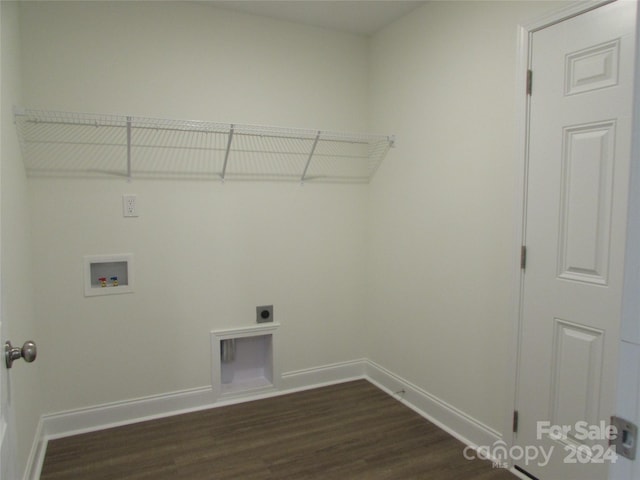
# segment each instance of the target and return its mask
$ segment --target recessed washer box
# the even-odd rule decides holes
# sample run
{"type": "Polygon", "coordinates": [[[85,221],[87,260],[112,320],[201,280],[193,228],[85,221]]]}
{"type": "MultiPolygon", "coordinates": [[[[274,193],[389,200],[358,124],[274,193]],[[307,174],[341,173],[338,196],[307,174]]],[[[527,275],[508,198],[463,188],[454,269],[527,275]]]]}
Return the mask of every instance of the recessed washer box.
{"type": "Polygon", "coordinates": [[[133,254],[111,254],[107,255],[88,255],[84,256],[84,290],[85,296],[92,296],[116,294],[129,293],[133,292],[133,254]]]}
{"type": "Polygon", "coordinates": [[[279,323],[271,323],[214,331],[210,333],[212,357],[212,388],[216,398],[235,396],[250,395],[279,389],[280,376],[277,358],[278,349],[277,344],[277,334],[279,323]],[[233,355],[224,355],[226,349],[225,342],[233,341],[233,355]]]}

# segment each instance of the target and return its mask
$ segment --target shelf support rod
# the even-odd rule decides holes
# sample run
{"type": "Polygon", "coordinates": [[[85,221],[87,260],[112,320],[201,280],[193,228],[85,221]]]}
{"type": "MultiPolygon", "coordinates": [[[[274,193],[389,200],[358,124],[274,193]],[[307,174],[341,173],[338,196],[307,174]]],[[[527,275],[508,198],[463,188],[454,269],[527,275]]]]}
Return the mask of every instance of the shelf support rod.
{"type": "Polygon", "coordinates": [[[231,146],[234,133],[234,125],[232,124],[231,123],[230,128],[229,135],[226,149],[222,172],[221,177],[222,181],[224,181],[226,173],[227,165],[231,146]]]}
{"type": "Polygon", "coordinates": [[[299,182],[303,183],[312,158],[314,154],[317,145],[321,134],[321,131],[319,130],[316,135],[315,139],[310,152],[304,169],[299,182]]]}
{"type": "Polygon", "coordinates": [[[131,161],[132,139],[132,117],[127,115],[126,123],[127,145],[127,175],[128,181],[131,181],[131,161]]]}

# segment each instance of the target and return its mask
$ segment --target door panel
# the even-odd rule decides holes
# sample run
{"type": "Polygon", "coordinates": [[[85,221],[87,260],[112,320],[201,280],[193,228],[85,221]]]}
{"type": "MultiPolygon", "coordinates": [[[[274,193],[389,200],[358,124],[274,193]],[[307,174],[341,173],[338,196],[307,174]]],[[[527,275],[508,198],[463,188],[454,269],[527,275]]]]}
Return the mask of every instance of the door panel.
{"type": "MultiPolygon", "coordinates": [[[[554,319],[554,329],[551,400],[550,419],[552,425],[575,425],[579,422],[584,421],[591,425],[595,425],[599,422],[598,414],[599,393],[601,389],[602,357],[604,342],[604,332],[598,329],[588,328],[583,325],[575,324],[559,319],[554,319]],[[576,365],[582,367],[576,370],[576,365]]],[[[568,432],[567,440],[577,445],[582,444],[589,445],[593,443],[578,438],[576,430],[568,432]]]]}
{"type": "Polygon", "coordinates": [[[618,64],[620,43],[617,39],[610,42],[595,46],[576,52],[567,55],[566,66],[566,95],[570,95],[583,93],[598,89],[617,85],[618,81],[618,64]]]}
{"type": "Polygon", "coordinates": [[[564,128],[561,165],[560,230],[560,241],[558,255],[559,277],[563,279],[606,285],[609,261],[609,242],[611,231],[611,207],[614,158],[615,122],[610,121],[593,124],[573,126],[564,128]]]}
{"type": "Polygon", "coordinates": [[[515,443],[524,448],[533,447],[553,452],[547,465],[539,459],[515,461],[516,465],[542,480],[598,480],[607,478],[610,460],[602,455],[608,447],[606,426],[615,410],[614,398],[620,323],[630,157],[636,2],[620,0],[535,32],[531,36],[531,64],[533,83],[529,113],[527,183],[525,238],[527,261],[521,305],[521,322],[517,393],[519,425],[515,443]],[[584,426],[594,433],[586,435],[584,426]]]}

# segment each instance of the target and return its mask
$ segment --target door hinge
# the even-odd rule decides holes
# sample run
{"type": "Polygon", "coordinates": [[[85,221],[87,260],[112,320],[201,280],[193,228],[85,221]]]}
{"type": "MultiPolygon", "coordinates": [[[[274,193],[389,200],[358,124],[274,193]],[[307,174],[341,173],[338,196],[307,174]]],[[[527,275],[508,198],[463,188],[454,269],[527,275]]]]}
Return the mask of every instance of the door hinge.
{"type": "Polygon", "coordinates": [[[518,431],[518,418],[519,414],[517,410],[514,410],[513,412],[512,431],[513,433],[517,433],[518,431]]]}
{"type": "Polygon", "coordinates": [[[533,73],[531,69],[527,69],[526,87],[526,91],[529,96],[532,94],[532,79],[533,73]]]}
{"type": "Polygon", "coordinates": [[[521,269],[525,269],[526,268],[527,254],[527,247],[523,245],[522,247],[521,245],[521,252],[520,265],[521,269]]]}

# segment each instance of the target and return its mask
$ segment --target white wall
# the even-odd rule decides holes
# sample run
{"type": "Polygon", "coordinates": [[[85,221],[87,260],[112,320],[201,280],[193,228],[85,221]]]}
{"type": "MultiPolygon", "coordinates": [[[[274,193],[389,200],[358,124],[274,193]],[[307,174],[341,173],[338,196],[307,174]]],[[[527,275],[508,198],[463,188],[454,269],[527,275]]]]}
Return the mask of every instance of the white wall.
{"type": "Polygon", "coordinates": [[[499,433],[507,404],[504,378],[508,356],[514,216],[512,208],[516,178],[515,105],[516,25],[558,6],[549,2],[433,2],[377,33],[371,40],[216,9],[206,4],[179,3],[24,2],[21,6],[25,105],[42,108],[347,130],[366,130],[397,134],[398,142],[368,188],[356,186],[150,181],[30,179],[36,300],[47,413],[209,384],[208,330],[253,323],[254,306],[271,302],[282,325],[282,368],[283,372],[366,356],[499,433]],[[136,294],[96,298],[82,297],[82,254],[134,252],[136,259],[136,294]],[[138,193],[141,218],[121,218],[121,194],[138,193]]]}
{"type": "Polygon", "coordinates": [[[63,110],[169,117],[333,130],[364,130],[366,126],[367,78],[366,39],[220,9],[206,2],[100,2],[45,2],[27,2],[22,6],[25,103],[30,106],[63,110]]]}
{"type": "MultiPolygon", "coordinates": [[[[285,372],[363,357],[362,331],[364,294],[366,187],[357,186],[181,181],[46,179],[30,179],[35,289],[46,413],[210,385],[209,330],[254,324],[256,305],[274,304],[276,320],[281,323],[279,359],[285,372]],[[131,295],[84,298],[82,287],[82,255],[129,252],[135,255],[136,292],[131,295]],[[122,193],[138,193],[140,218],[122,218],[122,193]]],[[[21,6],[25,105],[38,108],[113,113],[354,131],[365,130],[367,93],[367,44],[364,38],[224,11],[202,3],[130,2],[24,2],[21,6]]]]}
{"type": "Polygon", "coordinates": [[[432,2],[377,34],[371,42],[370,105],[373,131],[394,131],[399,139],[370,186],[368,279],[368,357],[493,430],[501,433],[508,405],[505,388],[511,325],[510,311],[511,279],[515,213],[513,209],[517,167],[515,140],[516,26],[559,6],[550,2],[432,2]]]}
{"type": "MultiPolygon", "coordinates": [[[[0,162],[1,246],[1,283],[3,339],[9,339],[17,346],[30,339],[37,339],[34,317],[30,255],[29,204],[27,185],[15,128],[13,124],[13,105],[21,103],[20,48],[18,23],[18,7],[16,2],[2,1],[0,5],[1,27],[1,72],[0,124],[1,138],[0,162]]],[[[20,360],[8,373],[9,383],[1,388],[8,387],[10,406],[17,428],[10,441],[15,440],[16,467],[20,473],[24,469],[41,412],[41,393],[39,381],[39,362],[28,365],[20,360]]]]}

